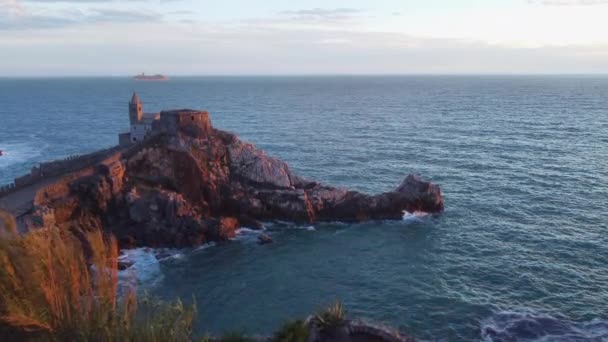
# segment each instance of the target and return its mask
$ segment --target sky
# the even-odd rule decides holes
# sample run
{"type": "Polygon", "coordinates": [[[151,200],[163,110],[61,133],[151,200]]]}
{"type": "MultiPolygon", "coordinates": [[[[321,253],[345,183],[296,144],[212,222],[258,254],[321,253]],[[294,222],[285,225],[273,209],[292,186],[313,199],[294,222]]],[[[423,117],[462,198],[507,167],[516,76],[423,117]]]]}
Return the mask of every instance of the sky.
{"type": "Polygon", "coordinates": [[[0,0],[0,77],[25,76],[123,76],[142,72],[175,75],[300,75],[323,74],[608,74],[608,0],[310,0],[304,1],[268,0],[0,0]]]}

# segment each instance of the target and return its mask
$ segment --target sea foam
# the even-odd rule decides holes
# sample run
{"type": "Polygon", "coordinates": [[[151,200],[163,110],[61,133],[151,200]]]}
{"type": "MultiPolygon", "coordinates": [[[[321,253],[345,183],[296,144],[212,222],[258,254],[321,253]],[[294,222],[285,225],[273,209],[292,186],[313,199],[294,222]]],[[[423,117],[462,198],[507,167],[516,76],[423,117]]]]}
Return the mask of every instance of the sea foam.
{"type": "Polygon", "coordinates": [[[119,281],[122,286],[134,288],[144,286],[153,286],[162,280],[162,276],[159,259],[156,257],[158,251],[148,248],[136,248],[138,249],[123,250],[119,260],[122,261],[132,263],[132,265],[126,269],[118,272],[119,281]]]}
{"type": "Polygon", "coordinates": [[[429,213],[421,211],[416,211],[412,213],[409,212],[404,210],[403,213],[402,220],[406,222],[420,222],[424,219],[429,216],[429,213]]]}
{"type": "Polygon", "coordinates": [[[526,341],[530,342],[551,341],[604,341],[608,340],[608,321],[596,319],[591,321],[579,322],[573,321],[563,317],[554,316],[533,311],[534,310],[523,310],[521,311],[505,311],[497,313],[482,322],[482,327],[481,332],[483,341],[493,342],[504,341],[526,341]]]}

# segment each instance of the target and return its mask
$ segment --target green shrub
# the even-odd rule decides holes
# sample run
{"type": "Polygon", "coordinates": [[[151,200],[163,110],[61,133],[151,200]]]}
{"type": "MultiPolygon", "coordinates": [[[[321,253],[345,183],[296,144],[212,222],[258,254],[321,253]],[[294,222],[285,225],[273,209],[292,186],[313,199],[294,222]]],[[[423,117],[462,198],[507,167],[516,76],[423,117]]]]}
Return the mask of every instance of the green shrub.
{"type": "Polygon", "coordinates": [[[343,306],[342,302],[338,301],[325,309],[325,310],[318,313],[314,316],[314,320],[321,330],[327,330],[342,327],[346,322],[346,312],[343,306]]]}
{"type": "Polygon", "coordinates": [[[224,335],[219,339],[216,341],[221,342],[255,342],[256,340],[252,338],[247,337],[245,334],[237,332],[231,332],[224,335]]]}
{"type": "Polygon", "coordinates": [[[304,342],[308,341],[309,335],[309,329],[302,320],[297,320],[284,324],[280,330],[276,332],[272,339],[273,342],[304,342]]]}

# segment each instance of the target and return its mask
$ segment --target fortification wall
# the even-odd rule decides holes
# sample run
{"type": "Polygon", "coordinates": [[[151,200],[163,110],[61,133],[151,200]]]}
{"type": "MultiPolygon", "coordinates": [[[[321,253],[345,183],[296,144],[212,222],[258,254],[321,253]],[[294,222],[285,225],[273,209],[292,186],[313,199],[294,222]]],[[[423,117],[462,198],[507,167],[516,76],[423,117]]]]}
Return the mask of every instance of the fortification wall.
{"type": "Polygon", "coordinates": [[[86,167],[75,172],[71,172],[60,178],[50,184],[42,186],[36,193],[34,200],[34,205],[39,205],[54,200],[67,197],[69,194],[69,184],[74,180],[86,176],[93,174],[94,168],[92,167],[86,167]]]}
{"type": "Polygon", "coordinates": [[[160,120],[153,125],[154,130],[162,133],[166,133],[170,135],[178,135],[178,133],[185,133],[194,136],[208,136],[212,131],[212,127],[208,112],[185,109],[181,110],[162,111],[160,114],[160,120]]]}
{"type": "Polygon", "coordinates": [[[13,183],[0,187],[0,197],[20,190],[35,183],[42,181],[68,173],[74,172],[100,162],[117,152],[125,148],[123,145],[110,148],[83,155],[70,156],[61,160],[41,163],[40,165],[32,168],[29,174],[16,178],[13,183]]]}

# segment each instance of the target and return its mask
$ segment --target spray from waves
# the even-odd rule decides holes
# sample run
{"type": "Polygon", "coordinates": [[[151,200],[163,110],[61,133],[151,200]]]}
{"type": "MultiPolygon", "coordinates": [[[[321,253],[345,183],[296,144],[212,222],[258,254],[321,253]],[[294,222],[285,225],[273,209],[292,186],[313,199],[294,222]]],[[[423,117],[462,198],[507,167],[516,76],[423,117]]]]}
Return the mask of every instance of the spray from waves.
{"type": "Polygon", "coordinates": [[[421,211],[416,211],[412,213],[409,212],[404,210],[403,213],[402,220],[409,223],[420,222],[421,222],[430,215],[429,213],[421,211]]]}
{"type": "Polygon", "coordinates": [[[2,155],[0,158],[0,168],[8,167],[9,166],[20,163],[35,160],[39,160],[39,158],[42,154],[46,146],[40,146],[41,144],[30,139],[28,142],[20,143],[12,143],[0,142],[0,150],[2,150],[2,155]]]}
{"type": "Polygon", "coordinates": [[[608,341],[608,321],[599,319],[586,322],[576,322],[563,317],[549,315],[533,311],[524,310],[520,311],[506,311],[497,313],[482,322],[482,337],[483,341],[491,342],[522,341],[528,342],[555,341],[608,341]]]}
{"type": "Polygon", "coordinates": [[[161,262],[165,262],[173,260],[181,260],[186,257],[182,251],[166,249],[136,248],[138,249],[123,250],[118,262],[132,265],[124,270],[118,272],[118,277],[121,287],[131,288],[140,287],[153,287],[160,282],[163,278],[160,266],[161,262]]]}
{"type": "Polygon", "coordinates": [[[218,244],[215,242],[210,242],[205,244],[204,244],[197,247],[192,251],[195,252],[196,252],[205,250],[212,247],[216,246],[218,244]]]}
{"type": "Polygon", "coordinates": [[[259,237],[263,234],[268,234],[266,229],[265,228],[261,229],[252,229],[244,227],[241,228],[237,230],[236,231],[236,237],[230,240],[233,240],[231,241],[252,242],[257,242],[259,237]]]}

